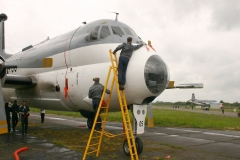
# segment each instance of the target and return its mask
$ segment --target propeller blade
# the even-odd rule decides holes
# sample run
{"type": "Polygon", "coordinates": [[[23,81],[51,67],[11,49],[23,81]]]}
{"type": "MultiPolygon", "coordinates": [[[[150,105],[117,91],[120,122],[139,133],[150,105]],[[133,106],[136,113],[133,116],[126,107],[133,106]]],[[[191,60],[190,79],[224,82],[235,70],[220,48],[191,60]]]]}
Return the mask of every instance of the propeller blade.
{"type": "Polygon", "coordinates": [[[5,106],[2,92],[2,85],[0,81],[0,134],[6,133],[8,132],[7,125],[5,110],[5,106]]]}
{"type": "Polygon", "coordinates": [[[51,58],[44,58],[40,59],[23,59],[12,61],[5,62],[5,68],[47,68],[52,67],[53,63],[53,59],[51,58]]]}

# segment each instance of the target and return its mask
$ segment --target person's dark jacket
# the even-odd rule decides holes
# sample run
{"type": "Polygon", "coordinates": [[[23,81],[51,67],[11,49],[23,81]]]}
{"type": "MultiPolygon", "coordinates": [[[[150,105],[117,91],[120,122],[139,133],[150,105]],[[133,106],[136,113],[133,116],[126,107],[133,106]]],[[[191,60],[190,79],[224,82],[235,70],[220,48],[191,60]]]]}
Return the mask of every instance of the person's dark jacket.
{"type": "Polygon", "coordinates": [[[5,103],[5,109],[6,119],[10,119],[11,118],[10,115],[11,109],[12,108],[8,107],[8,103],[5,103]]]}
{"type": "MultiPolygon", "coordinates": [[[[104,86],[98,82],[95,82],[90,88],[89,90],[88,97],[92,99],[101,99],[102,94],[104,89],[104,86]]],[[[110,94],[110,92],[107,88],[106,90],[106,93],[109,94],[110,94]]]]}
{"type": "Polygon", "coordinates": [[[121,49],[120,57],[121,56],[125,57],[129,59],[130,59],[134,50],[136,50],[143,46],[143,44],[137,45],[133,45],[129,42],[125,43],[124,43],[118,46],[113,52],[114,53],[115,53],[119,50],[121,49]]]}
{"type": "Polygon", "coordinates": [[[16,114],[19,113],[19,106],[18,105],[14,103],[11,108],[12,114],[16,114]]]}

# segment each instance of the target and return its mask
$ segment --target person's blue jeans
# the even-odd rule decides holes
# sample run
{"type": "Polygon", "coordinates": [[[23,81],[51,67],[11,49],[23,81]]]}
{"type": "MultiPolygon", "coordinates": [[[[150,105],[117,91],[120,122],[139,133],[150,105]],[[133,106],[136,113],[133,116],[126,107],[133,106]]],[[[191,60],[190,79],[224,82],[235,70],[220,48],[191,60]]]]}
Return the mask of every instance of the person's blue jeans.
{"type": "MultiPolygon", "coordinates": [[[[96,116],[99,104],[101,99],[92,99],[92,102],[93,108],[95,112],[95,116],[96,116]]],[[[100,129],[101,127],[101,123],[98,123],[100,122],[102,122],[102,120],[100,116],[98,116],[97,120],[98,124],[97,122],[96,127],[94,128],[100,129]]],[[[99,114],[101,113],[100,111],[99,114]]]]}
{"type": "Polygon", "coordinates": [[[129,60],[128,58],[120,56],[119,58],[118,73],[118,83],[121,85],[125,85],[126,81],[126,72],[129,60]]]}

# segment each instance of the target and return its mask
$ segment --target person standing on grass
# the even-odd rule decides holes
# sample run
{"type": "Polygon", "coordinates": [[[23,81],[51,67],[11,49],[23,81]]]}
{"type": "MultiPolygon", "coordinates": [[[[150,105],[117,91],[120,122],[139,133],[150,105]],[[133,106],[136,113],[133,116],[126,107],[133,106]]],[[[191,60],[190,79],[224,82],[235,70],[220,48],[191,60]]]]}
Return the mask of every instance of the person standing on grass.
{"type": "Polygon", "coordinates": [[[15,129],[18,123],[18,119],[19,107],[17,103],[17,100],[14,100],[14,102],[12,106],[11,105],[12,115],[12,127],[14,133],[15,131],[15,129]]]}
{"type": "Polygon", "coordinates": [[[45,114],[45,110],[43,109],[41,109],[41,114],[40,112],[41,116],[41,123],[44,123],[45,114]]]}
{"type": "Polygon", "coordinates": [[[21,115],[21,120],[22,132],[22,137],[24,134],[24,132],[27,136],[28,124],[28,120],[29,112],[30,110],[28,106],[26,106],[26,102],[24,101],[23,100],[22,106],[20,108],[20,112],[19,112],[21,115]]]}

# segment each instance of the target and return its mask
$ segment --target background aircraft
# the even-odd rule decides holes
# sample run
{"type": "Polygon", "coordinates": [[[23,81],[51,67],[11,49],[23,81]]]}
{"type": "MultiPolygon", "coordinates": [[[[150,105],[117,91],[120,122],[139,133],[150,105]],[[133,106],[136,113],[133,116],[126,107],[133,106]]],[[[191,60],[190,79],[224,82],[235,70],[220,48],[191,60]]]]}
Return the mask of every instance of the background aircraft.
{"type": "Polygon", "coordinates": [[[210,104],[217,103],[217,101],[215,100],[203,100],[195,99],[195,95],[193,92],[192,97],[192,98],[186,102],[189,102],[195,105],[208,106],[210,107],[210,104]]]}

